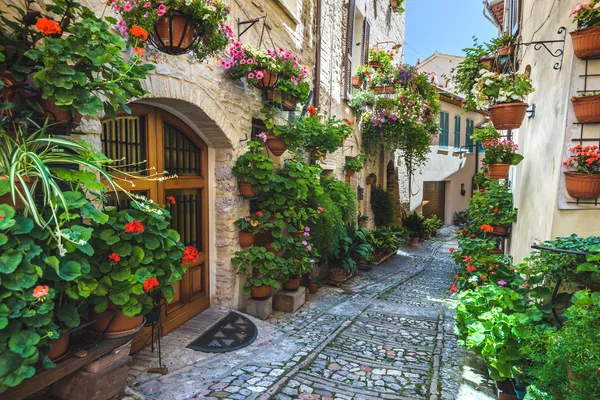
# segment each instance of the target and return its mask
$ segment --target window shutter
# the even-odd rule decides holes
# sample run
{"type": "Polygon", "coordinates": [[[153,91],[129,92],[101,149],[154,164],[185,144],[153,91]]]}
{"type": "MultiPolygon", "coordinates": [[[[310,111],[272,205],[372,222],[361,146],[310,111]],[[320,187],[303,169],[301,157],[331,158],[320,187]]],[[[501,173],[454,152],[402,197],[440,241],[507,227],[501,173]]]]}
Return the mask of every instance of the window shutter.
{"type": "Polygon", "coordinates": [[[515,35],[519,32],[520,14],[520,0],[509,0],[508,7],[508,23],[507,30],[510,34],[515,35]]]}
{"type": "Polygon", "coordinates": [[[449,137],[449,113],[442,111],[440,114],[440,128],[439,147],[442,148],[448,148],[449,137]]]}
{"type": "Polygon", "coordinates": [[[461,145],[461,116],[456,114],[454,124],[455,122],[454,139],[454,149],[458,151],[460,151],[461,145]]]}
{"type": "Polygon", "coordinates": [[[473,133],[474,121],[471,119],[467,119],[466,122],[466,141],[467,151],[469,152],[473,152],[474,150],[472,146],[473,146],[473,142],[471,138],[471,137],[473,133]]]}
{"type": "Polygon", "coordinates": [[[353,53],[354,31],[355,9],[355,0],[349,0],[348,7],[348,16],[347,23],[346,40],[345,69],[345,94],[345,98],[349,100],[351,93],[352,63],[353,53]]]}
{"type": "Polygon", "coordinates": [[[368,63],[369,52],[370,42],[370,25],[369,21],[365,17],[363,28],[363,33],[362,52],[363,50],[362,57],[362,64],[365,65],[368,63]]]}

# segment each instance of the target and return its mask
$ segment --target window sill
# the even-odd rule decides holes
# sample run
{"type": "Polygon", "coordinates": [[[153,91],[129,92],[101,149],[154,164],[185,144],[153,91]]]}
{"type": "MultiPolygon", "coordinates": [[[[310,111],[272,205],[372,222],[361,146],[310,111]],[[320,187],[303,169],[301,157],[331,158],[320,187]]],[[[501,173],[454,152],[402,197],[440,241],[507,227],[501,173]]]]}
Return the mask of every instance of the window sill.
{"type": "Polygon", "coordinates": [[[275,0],[275,3],[279,5],[279,6],[290,19],[297,25],[301,23],[300,19],[296,12],[291,9],[285,4],[283,0],[275,0]]]}

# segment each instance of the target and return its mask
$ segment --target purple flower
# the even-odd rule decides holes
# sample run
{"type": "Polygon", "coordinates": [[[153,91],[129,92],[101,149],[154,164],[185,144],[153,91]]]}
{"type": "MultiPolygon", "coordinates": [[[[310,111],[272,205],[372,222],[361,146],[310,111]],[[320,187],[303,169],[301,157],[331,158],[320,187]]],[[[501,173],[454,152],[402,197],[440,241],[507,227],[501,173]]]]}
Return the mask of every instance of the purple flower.
{"type": "Polygon", "coordinates": [[[307,246],[307,250],[310,251],[312,250],[312,246],[308,245],[310,246],[307,246]]]}
{"type": "Polygon", "coordinates": [[[310,232],[310,227],[306,226],[305,229],[306,232],[310,232]]]}
{"type": "Polygon", "coordinates": [[[267,141],[267,134],[266,136],[265,132],[261,132],[258,136],[257,134],[258,138],[260,138],[263,142],[263,143],[267,141]]]}
{"type": "Polygon", "coordinates": [[[307,244],[307,241],[303,240],[305,241],[302,241],[302,245],[307,246],[308,242],[307,244]]]}
{"type": "Polygon", "coordinates": [[[308,232],[304,232],[303,235],[306,237],[310,237],[310,234],[308,232]]]}
{"type": "Polygon", "coordinates": [[[501,281],[498,281],[498,284],[502,286],[506,285],[507,283],[507,282],[503,280],[499,280],[501,281]]]}

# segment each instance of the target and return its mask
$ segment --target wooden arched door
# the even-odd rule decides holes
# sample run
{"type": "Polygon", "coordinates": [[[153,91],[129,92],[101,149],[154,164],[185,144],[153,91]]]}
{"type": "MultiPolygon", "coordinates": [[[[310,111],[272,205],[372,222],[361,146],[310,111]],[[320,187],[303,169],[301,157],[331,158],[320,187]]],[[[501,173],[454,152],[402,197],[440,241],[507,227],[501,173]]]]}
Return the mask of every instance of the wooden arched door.
{"type": "MultiPolygon", "coordinates": [[[[208,216],[207,210],[208,192],[206,175],[208,165],[206,144],[182,121],[170,114],[155,107],[131,105],[132,114],[119,114],[115,121],[110,119],[103,121],[102,146],[104,154],[114,160],[119,160],[120,169],[127,173],[143,170],[141,174],[145,179],[134,177],[125,177],[132,182],[120,182],[123,188],[153,200],[160,204],[166,204],[172,215],[171,227],[179,232],[183,243],[197,248],[199,252],[199,261],[187,270],[182,280],[176,284],[175,298],[167,307],[162,319],[163,334],[172,330],[205,309],[209,307],[208,244],[207,230],[208,216]],[[177,175],[177,179],[146,179],[163,171],[169,175],[177,175]],[[172,195],[177,204],[170,204],[166,199],[172,195]]],[[[126,206],[129,200],[127,196],[119,196],[120,206],[126,206]]]]}

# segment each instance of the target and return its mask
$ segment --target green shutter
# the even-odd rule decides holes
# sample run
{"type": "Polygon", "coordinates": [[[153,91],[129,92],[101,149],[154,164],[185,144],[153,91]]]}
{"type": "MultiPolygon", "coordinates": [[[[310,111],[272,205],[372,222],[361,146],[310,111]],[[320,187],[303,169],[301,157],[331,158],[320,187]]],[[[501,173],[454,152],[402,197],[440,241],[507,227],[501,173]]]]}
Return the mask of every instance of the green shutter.
{"type": "Polygon", "coordinates": [[[459,152],[461,147],[461,117],[460,115],[456,115],[454,119],[454,147],[455,151],[459,152]]]}
{"type": "Polygon", "coordinates": [[[469,152],[473,152],[474,151],[473,144],[471,137],[474,132],[474,121],[471,119],[467,119],[466,122],[466,141],[465,146],[467,147],[467,151],[469,152]]]}
{"type": "Polygon", "coordinates": [[[447,149],[449,141],[449,113],[442,111],[440,114],[440,128],[439,147],[443,149],[447,149]]]}

